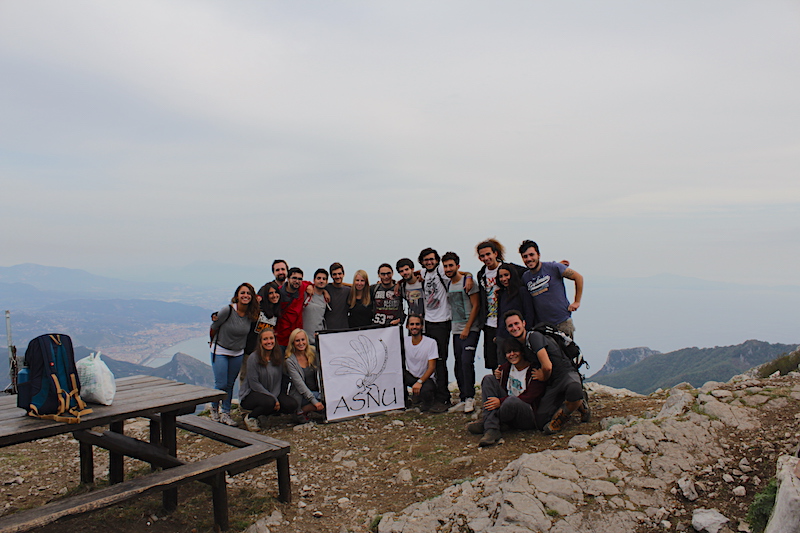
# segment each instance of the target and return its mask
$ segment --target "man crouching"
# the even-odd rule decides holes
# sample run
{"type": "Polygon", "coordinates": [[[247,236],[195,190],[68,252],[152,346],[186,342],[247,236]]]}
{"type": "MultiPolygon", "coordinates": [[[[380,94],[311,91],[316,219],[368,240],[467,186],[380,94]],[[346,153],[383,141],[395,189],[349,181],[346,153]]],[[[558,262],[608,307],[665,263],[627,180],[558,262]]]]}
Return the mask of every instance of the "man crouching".
{"type": "Polygon", "coordinates": [[[506,338],[501,346],[507,361],[498,367],[493,374],[486,375],[482,381],[482,395],[484,402],[482,421],[473,422],[467,426],[469,432],[475,434],[483,434],[478,446],[485,447],[497,444],[502,435],[500,429],[502,424],[518,429],[527,430],[536,428],[535,408],[539,398],[544,394],[545,383],[537,380],[530,363],[523,357],[524,347],[520,341],[515,338],[506,338]]]}

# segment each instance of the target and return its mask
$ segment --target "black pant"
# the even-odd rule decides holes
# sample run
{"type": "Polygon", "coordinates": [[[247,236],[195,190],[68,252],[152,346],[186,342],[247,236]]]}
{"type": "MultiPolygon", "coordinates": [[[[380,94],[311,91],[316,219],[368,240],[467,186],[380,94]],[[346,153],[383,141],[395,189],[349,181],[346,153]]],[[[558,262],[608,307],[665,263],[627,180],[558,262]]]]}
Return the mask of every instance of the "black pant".
{"type": "Polygon", "coordinates": [[[250,411],[249,417],[256,418],[263,415],[268,416],[279,412],[285,414],[292,414],[296,412],[298,408],[297,401],[285,394],[280,394],[277,399],[280,404],[279,411],[275,411],[276,398],[272,396],[255,391],[251,391],[241,402],[242,407],[250,411]]]}
{"type": "Polygon", "coordinates": [[[433,322],[425,321],[425,335],[435,340],[437,344],[438,352],[439,357],[436,362],[436,390],[435,401],[443,403],[450,404],[450,393],[448,389],[448,372],[446,364],[451,333],[451,320],[441,322],[433,322]]]}
{"type": "Polygon", "coordinates": [[[491,370],[496,369],[498,365],[498,348],[495,342],[497,328],[488,326],[484,326],[483,330],[484,336],[484,354],[485,368],[491,370]]]}
{"type": "MultiPolygon", "coordinates": [[[[435,381],[431,378],[422,383],[422,385],[419,396],[420,404],[420,408],[424,411],[430,409],[433,402],[436,389],[435,381]]],[[[405,387],[412,387],[417,382],[418,378],[412,375],[409,371],[404,369],[403,373],[404,383],[405,387]]]]}

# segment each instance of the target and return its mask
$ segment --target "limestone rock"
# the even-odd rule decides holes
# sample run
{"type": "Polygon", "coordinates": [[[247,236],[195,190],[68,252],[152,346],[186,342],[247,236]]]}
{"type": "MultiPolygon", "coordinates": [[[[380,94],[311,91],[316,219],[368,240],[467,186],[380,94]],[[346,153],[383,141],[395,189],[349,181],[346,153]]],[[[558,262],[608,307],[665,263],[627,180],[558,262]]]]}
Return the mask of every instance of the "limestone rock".
{"type": "Polygon", "coordinates": [[[658,414],[655,418],[658,419],[669,417],[677,416],[683,413],[694,401],[694,397],[689,393],[683,390],[674,390],[667,399],[667,400],[658,414]]]}
{"type": "Polygon", "coordinates": [[[800,515],[800,458],[786,455],[782,455],[778,461],[777,478],[780,484],[772,514],[764,533],[788,533],[797,531],[798,519],[800,515]]]}
{"type": "Polygon", "coordinates": [[[729,520],[715,509],[704,509],[700,508],[694,510],[692,518],[692,525],[695,530],[702,533],[718,533],[729,520]]]}
{"type": "Polygon", "coordinates": [[[679,487],[684,497],[691,501],[698,500],[699,496],[696,490],[693,480],[688,476],[684,476],[677,481],[679,487]]]}

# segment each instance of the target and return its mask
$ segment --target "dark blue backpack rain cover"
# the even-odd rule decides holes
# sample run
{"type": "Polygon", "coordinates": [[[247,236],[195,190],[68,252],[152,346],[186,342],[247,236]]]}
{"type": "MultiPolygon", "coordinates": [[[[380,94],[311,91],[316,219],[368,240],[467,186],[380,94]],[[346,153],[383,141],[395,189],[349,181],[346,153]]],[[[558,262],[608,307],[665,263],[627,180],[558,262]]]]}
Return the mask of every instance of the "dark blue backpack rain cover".
{"type": "Polygon", "coordinates": [[[92,412],[80,397],[80,384],[75,365],[73,347],[69,336],[61,334],[46,334],[38,337],[30,341],[25,354],[25,362],[29,372],[29,378],[27,382],[19,384],[18,393],[18,407],[25,409],[30,416],[68,423],[79,423],[81,416],[92,412]]]}

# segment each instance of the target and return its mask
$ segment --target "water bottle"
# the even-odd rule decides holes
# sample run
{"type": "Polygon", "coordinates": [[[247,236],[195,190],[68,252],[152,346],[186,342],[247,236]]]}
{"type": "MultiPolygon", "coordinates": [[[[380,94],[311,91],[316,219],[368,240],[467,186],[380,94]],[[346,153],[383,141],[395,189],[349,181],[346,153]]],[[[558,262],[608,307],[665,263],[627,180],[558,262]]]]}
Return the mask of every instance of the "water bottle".
{"type": "Polygon", "coordinates": [[[17,379],[17,384],[20,385],[20,384],[28,382],[29,378],[29,370],[27,366],[25,366],[19,371],[17,379]]]}

